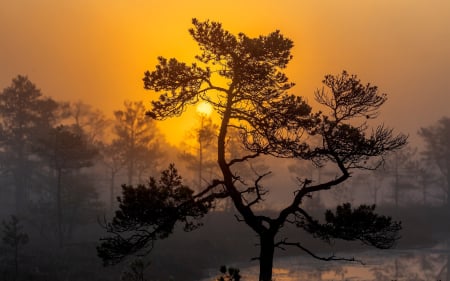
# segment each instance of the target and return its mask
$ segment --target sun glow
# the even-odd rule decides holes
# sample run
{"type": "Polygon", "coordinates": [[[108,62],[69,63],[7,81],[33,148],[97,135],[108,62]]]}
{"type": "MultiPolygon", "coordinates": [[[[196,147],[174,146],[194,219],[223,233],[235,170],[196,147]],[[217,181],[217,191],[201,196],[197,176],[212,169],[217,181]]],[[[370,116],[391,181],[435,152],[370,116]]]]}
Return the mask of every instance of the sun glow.
{"type": "Polygon", "coordinates": [[[199,103],[196,108],[197,113],[204,116],[210,116],[212,112],[212,106],[208,103],[204,101],[203,101],[199,103]]]}

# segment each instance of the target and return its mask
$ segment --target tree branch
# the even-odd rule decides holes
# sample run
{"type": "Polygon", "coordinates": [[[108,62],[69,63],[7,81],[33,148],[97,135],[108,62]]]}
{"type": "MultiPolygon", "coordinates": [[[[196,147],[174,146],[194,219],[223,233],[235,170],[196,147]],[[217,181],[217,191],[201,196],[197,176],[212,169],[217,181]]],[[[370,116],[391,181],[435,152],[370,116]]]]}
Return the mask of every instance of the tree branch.
{"type": "Polygon", "coordinates": [[[298,242],[289,242],[285,239],[279,242],[275,243],[275,247],[285,250],[282,246],[290,246],[297,247],[311,256],[316,259],[326,261],[344,261],[357,262],[363,265],[365,264],[360,260],[356,259],[353,256],[352,258],[338,257],[333,254],[332,255],[327,257],[319,256],[315,254],[311,251],[303,246],[298,242]]]}
{"type": "Polygon", "coordinates": [[[253,159],[259,156],[260,154],[260,152],[256,152],[256,153],[249,155],[244,156],[240,158],[236,158],[227,163],[229,164],[227,165],[231,166],[237,163],[240,163],[246,161],[250,159],[253,159]]]}
{"type": "Polygon", "coordinates": [[[223,181],[215,179],[216,180],[213,180],[209,186],[208,186],[203,190],[197,194],[193,195],[193,198],[196,199],[200,197],[201,197],[207,193],[212,190],[219,185],[223,185],[224,183],[223,181]]]}
{"type": "Polygon", "coordinates": [[[270,171],[262,175],[259,175],[257,179],[255,181],[255,185],[254,187],[257,195],[255,199],[247,204],[248,207],[250,207],[255,204],[262,200],[262,196],[266,194],[268,192],[266,191],[262,191],[260,186],[259,185],[260,180],[261,180],[266,176],[272,173],[270,171]]]}

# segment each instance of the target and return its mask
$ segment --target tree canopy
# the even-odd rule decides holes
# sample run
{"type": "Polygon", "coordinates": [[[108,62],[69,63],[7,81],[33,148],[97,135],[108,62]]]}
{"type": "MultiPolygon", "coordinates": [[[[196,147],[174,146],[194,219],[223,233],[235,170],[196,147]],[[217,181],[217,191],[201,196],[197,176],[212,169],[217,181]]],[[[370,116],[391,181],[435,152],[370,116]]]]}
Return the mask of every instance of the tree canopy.
{"type": "Polygon", "coordinates": [[[113,131],[115,136],[113,140],[114,145],[120,147],[119,155],[123,164],[126,169],[128,180],[128,184],[132,184],[135,182],[141,183],[143,174],[154,171],[158,165],[158,160],[162,157],[162,153],[156,141],[158,135],[158,131],[153,121],[145,116],[146,109],[142,101],[124,101],[124,110],[118,110],[114,112],[115,122],[113,131]],[[153,159],[150,161],[147,159],[153,159]]]}
{"type": "MultiPolygon", "coordinates": [[[[374,206],[361,206],[355,209],[348,205],[339,206],[334,214],[331,210],[325,214],[326,224],[321,224],[302,207],[305,200],[317,191],[333,189],[348,179],[354,169],[374,169],[382,162],[385,155],[404,146],[407,138],[403,134],[395,135],[392,130],[381,125],[371,130],[366,121],[377,117],[379,107],[386,101],[386,95],[379,93],[377,87],[362,83],[357,77],[344,71],[340,75],[325,75],[323,88],[315,93],[315,100],[324,107],[326,112],[313,112],[312,107],[300,96],[290,93],[294,85],[283,72],[292,58],[291,51],[294,43],[278,31],[252,38],[242,33],[235,35],[225,30],[219,22],[193,20],[190,34],[199,45],[200,53],[195,57],[197,62],[189,65],[172,58],[159,57],[155,70],[146,72],[143,80],[145,89],[159,93],[159,99],[152,101],[152,108],[147,114],[154,119],[161,120],[181,115],[187,107],[201,101],[210,103],[220,118],[219,133],[217,137],[217,160],[222,175],[192,197],[195,202],[216,201],[230,197],[242,221],[244,221],[260,238],[260,281],[271,281],[274,251],[276,247],[295,246],[316,257],[312,250],[307,248],[298,241],[277,240],[277,233],[287,224],[293,224],[326,241],[334,239],[355,240],[381,248],[390,248],[399,237],[400,223],[374,213],[374,206]],[[336,171],[336,176],[323,182],[314,182],[305,177],[301,179],[291,200],[273,217],[259,214],[255,211],[274,187],[266,187],[263,182],[268,173],[255,172],[254,178],[244,179],[236,167],[238,163],[255,160],[262,156],[268,156],[312,161],[316,166],[333,165],[336,171]],[[230,144],[227,136],[234,131],[238,131],[243,149],[241,154],[231,156],[226,152],[230,144]]],[[[101,257],[107,260],[115,255],[111,252],[101,257]]],[[[108,231],[113,234],[117,233],[113,225],[108,231]]],[[[132,216],[125,219],[131,222],[136,218],[132,216]]],[[[159,225],[164,225],[163,221],[153,220],[159,225]]],[[[134,243],[133,247],[143,247],[138,243],[134,243]]],[[[333,256],[324,259],[340,259],[333,256]]]]}
{"type": "Polygon", "coordinates": [[[12,80],[11,85],[3,90],[0,94],[0,144],[3,148],[0,152],[5,172],[13,177],[15,190],[15,202],[16,212],[22,213],[27,205],[28,191],[35,164],[31,157],[33,144],[41,137],[46,135],[51,128],[55,120],[55,114],[58,104],[51,98],[44,97],[40,90],[25,76],[19,75],[12,80]]]}
{"type": "Polygon", "coordinates": [[[437,168],[443,181],[442,185],[446,187],[444,191],[445,191],[447,199],[447,205],[450,211],[450,117],[443,117],[431,126],[422,128],[419,130],[419,134],[425,142],[425,149],[424,154],[427,161],[437,168]]]}
{"type": "Polygon", "coordinates": [[[116,211],[114,219],[110,222],[105,223],[105,227],[108,232],[116,235],[112,239],[109,237],[102,239],[102,244],[97,248],[99,255],[103,260],[105,264],[114,264],[120,261],[126,256],[140,251],[143,249],[151,249],[155,240],[166,238],[172,232],[177,222],[182,222],[186,231],[194,230],[199,225],[195,220],[206,214],[210,207],[208,201],[198,202],[194,200],[193,191],[183,184],[182,180],[173,164],[168,169],[162,172],[160,179],[151,178],[146,185],[140,184],[135,187],[128,185],[123,185],[123,195],[119,200],[119,210],[116,211]]]}

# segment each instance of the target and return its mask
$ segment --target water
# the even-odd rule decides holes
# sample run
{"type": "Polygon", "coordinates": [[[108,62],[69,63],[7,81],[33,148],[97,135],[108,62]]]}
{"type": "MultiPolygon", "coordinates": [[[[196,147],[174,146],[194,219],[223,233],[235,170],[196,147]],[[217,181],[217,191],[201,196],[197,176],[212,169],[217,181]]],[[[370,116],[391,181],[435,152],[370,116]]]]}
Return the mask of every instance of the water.
{"type": "MultiPolygon", "coordinates": [[[[382,281],[417,281],[421,280],[428,281],[436,280],[446,281],[450,281],[447,277],[447,266],[450,256],[450,252],[444,249],[446,245],[440,245],[433,248],[416,250],[385,250],[358,252],[347,254],[342,254],[342,257],[354,257],[363,261],[364,264],[342,261],[334,261],[330,262],[317,260],[306,256],[286,257],[276,259],[273,271],[273,276],[275,281],[299,281],[303,280],[314,281],[367,281],[371,280],[382,281]]],[[[242,281],[258,281],[258,265],[254,263],[252,264],[234,264],[230,266],[241,268],[242,281]]],[[[207,278],[200,281],[214,281],[219,269],[211,269],[206,272],[207,278]]]]}

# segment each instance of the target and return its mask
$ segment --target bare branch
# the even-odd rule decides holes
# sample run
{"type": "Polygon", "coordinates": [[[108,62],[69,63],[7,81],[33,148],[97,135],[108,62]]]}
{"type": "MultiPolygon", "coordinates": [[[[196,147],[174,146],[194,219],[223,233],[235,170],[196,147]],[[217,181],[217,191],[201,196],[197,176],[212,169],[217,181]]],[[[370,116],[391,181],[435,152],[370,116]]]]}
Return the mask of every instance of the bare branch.
{"type": "Polygon", "coordinates": [[[354,257],[350,258],[342,257],[338,257],[333,254],[327,257],[319,256],[315,254],[311,251],[303,246],[298,242],[289,242],[285,239],[278,242],[274,246],[284,250],[285,249],[281,247],[284,245],[285,246],[291,246],[296,247],[302,250],[314,258],[319,260],[328,261],[344,261],[357,262],[363,265],[365,265],[362,261],[354,258],[354,257]]]}
{"type": "Polygon", "coordinates": [[[245,220],[241,218],[237,215],[234,215],[237,221],[240,222],[245,222],[245,220]]]}
{"type": "Polygon", "coordinates": [[[196,193],[193,197],[194,199],[202,197],[204,195],[212,190],[216,187],[224,184],[224,182],[216,179],[212,181],[210,185],[209,185],[203,190],[197,194],[196,193]]]}
{"type": "Polygon", "coordinates": [[[260,152],[256,152],[256,153],[250,155],[246,155],[246,156],[240,158],[236,158],[230,161],[228,164],[230,166],[235,165],[233,164],[240,163],[246,161],[250,159],[253,159],[259,156],[260,154],[260,152]]]}
{"type": "Polygon", "coordinates": [[[261,180],[266,176],[270,174],[271,174],[271,172],[267,172],[267,173],[257,176],[259,177],[255,180],[255,184],[254,186],[256,193],[256,198],[252,201],[247,204],[250,207],[255,204],[264,199],[261,197],[267,193],[267,191],[265,191],[261,190],[262,187],[259,184],[260,180],[261,180]]]}

